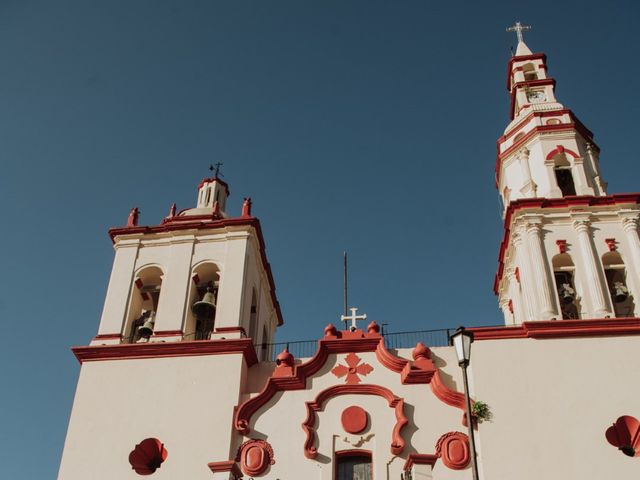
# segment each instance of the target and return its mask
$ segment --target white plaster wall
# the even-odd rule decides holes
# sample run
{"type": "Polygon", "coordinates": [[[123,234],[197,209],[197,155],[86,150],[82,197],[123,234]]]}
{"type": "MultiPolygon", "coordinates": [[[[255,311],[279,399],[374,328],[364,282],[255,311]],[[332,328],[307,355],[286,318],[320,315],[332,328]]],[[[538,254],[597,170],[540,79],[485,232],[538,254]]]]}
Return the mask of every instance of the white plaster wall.
{"type": "Polygon", "coordinates": [[[233,409],[237,403],[245,361],[239,353],[226,355],[84,362],[81,370],[59,473],[59,480],[111,480],[140,479],[128,462],[128,455],[138,443],[149,436],[161,439],[168,451],[168,458],[153,475],[154,480],[199,479],[210,479],[212,474],[207,466],[208,462],[229,458],[233,409]]]}
{"type": "Polygon", "coordinates": [[[620,416],[626,414],[638,416],[640,387],[637,381],[636,368],[638,353],[638,336],[619,337],[540,340],[527,339],[483,341],[473,343],[470,377],[472,396],[488,403],[493,414],[493,420],[480,424],[477,437],[481,478],[530,480],[549,479],[632,479],[640,476],[640,464],[637,459],[627,457],[605,441],[605,430],[620,416]]]}

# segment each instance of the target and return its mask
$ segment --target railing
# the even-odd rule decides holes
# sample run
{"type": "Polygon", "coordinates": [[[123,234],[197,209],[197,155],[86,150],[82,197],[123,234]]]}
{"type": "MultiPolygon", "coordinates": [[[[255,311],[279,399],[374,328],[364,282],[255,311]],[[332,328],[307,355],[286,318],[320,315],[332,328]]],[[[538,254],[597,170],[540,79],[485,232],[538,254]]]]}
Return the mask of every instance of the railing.
{"type": "MultiPolygon", "coordinates": [[[[384,333],[385,346],[390,349],[407,348],[413,348],[419,341],[430,347],[448,346],[448,337],[454,331],[451,329],[437,329],[433,330],[428,330],[384,333]]],[[[278,343],[258,344],[255,346],[258,357],[266,360],[275,361],[276,356],[286,347],[291,354],[296,358],[312,357],[316,352],[318,347],[318,340],[307,340],[303,341],[279,342],[278,343]]]]}

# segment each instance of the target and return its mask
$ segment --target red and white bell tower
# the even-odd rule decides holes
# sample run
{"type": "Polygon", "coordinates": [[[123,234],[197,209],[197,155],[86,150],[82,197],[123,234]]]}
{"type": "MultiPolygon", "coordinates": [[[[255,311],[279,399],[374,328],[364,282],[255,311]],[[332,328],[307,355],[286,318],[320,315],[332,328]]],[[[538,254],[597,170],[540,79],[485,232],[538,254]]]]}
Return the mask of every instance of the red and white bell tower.
{"type": "Polygon", "coordinates": [[[515,54],[508,62],[507,87],[510,94],[510,122],[497,143],[496,184],[503,202],[504,236],[500,249],[499,264],[494,287],[507,324],[519,324],[526,321],[618,317],[632,317],[640,314],[640,244],[638,229],[640,193],[607,195],[607,183],[602,180],[599,161],[600,150],[593,140],[593,135],[578,119],[571,110],[559,103],[555,95],[555,80],[549,75],[545,54],[532,52],[521,37],[526,28],[518,22],[512,29],[518,33],[518,44],[515,54]]]}

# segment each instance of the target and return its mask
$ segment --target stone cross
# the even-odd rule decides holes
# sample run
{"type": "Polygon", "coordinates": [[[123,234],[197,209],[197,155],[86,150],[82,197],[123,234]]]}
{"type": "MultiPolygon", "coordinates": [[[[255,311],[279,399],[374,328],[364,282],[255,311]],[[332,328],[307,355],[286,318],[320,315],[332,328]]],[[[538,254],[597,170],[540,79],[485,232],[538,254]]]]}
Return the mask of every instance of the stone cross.
{"type": "Polygon", "coordinates": [[[531,26],[522,25],[521,22],[517,21],[513,26],[507,28],[506,31],[511,32],[515,31],[517,36],[518,42],[518,43],[522,43],[523,41],[523,36],[522,32],[525,31],[531,30],[531,26]]]}

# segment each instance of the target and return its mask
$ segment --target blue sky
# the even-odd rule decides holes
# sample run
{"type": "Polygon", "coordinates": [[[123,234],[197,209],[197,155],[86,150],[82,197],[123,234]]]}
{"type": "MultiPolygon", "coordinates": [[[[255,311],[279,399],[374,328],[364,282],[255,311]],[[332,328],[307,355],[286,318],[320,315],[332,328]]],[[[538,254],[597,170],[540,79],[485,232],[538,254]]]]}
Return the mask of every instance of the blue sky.
{"type": "Polygon", "coordinates": [[[549,73],[558,81],[557,96],[592,130],[602,151],[601,165],[611,193],[638,191],[637,120],[639,116],[637,6],[631,2],[565,2],[299,1],[125,1],[5,1],[0,2],[0,199],[5,208],[1,246],[0,315],[6,332],[0,364],[3,391],[1,398],[0,458],[5,478],[55,478],[79,369],[68,347],[87,343],[96,332],[113,256],[107,228],[124,224],[130,207],[140,206],[142,224],[157,224],[175,201],[180,209],[195,204],[197,182],[208,173],[208,164],[220,161],[232,191],[228,210],[239,213],[243,196],[253,197],[255,214],[261,219],[285,320],[279,340],[315,338],[341,311],[341,251],[350,251],[351,303],[395,331],[501,323],[501,316],[491,289],[502,226],[494,182],[495,142],[508,122],[508,97],[505,87],[506,64],[516,36],[504,32],[516,19],[534,25],[525,38],[532,50],[548,53],[549,73]]]}

